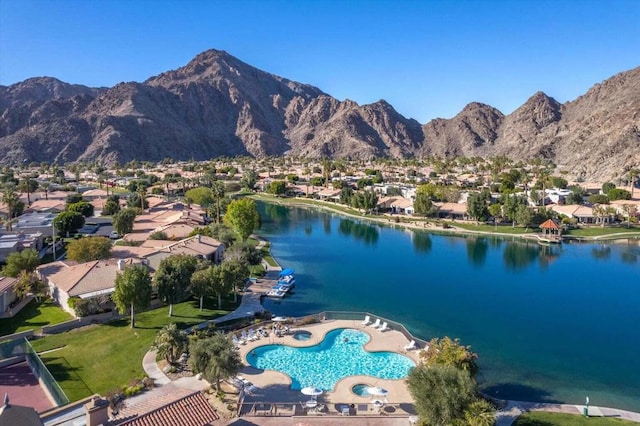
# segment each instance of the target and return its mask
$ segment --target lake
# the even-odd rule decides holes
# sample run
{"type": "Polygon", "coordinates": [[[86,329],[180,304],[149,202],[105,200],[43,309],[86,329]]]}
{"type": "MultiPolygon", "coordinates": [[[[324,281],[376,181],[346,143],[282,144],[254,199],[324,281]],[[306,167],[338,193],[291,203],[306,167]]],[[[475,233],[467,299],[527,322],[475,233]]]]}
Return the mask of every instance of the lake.
{"type": "Polygon", "coordinates": [[[258,203],[263,220],[260,233],[271,241],[273,254],[284,267],[296,269],[296,293],[280,301],[264,299],[265,308],[277,315],[299,316],[326,310],[366,311],[403,323],[414,334],[423,339],[446,336],[457,337],[479,355],[480,372],[477,379],[486,393],[501,398],[535,401],[581,403],[589,396],[591,404],[640,411],[640,365],[636,357],[640,352],[640,240],[629,240],[600,244],[569,243],[550,247],[509,238],[439,235],[382,226],[321,211],[258,203]]]}

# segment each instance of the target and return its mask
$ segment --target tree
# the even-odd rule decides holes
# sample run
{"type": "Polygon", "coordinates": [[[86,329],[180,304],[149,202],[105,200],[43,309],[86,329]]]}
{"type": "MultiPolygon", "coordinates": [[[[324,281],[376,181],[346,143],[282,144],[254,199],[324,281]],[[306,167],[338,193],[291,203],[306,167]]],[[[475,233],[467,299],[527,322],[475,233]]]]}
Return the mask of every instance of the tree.
{"type": "Polygon", "coordinates": [[[520,206],[526,206],[527,203],[525,198],[515,195],[506,195],[504,200],[504,204],[503,208],[505,216],[512,221],[513,228],[515,226],[517,213],[520,206]]]}
{"type": "Polygon", "coordinates": [[[66,211],[58,214],[53,220],[53,224],[58,232],[59,235],[68,235],[75,232],[79,229],[83,227],[85,223],[85,218],[81,213],[70,211],[66,211]]]}
{"type": "Polygon", "coordinates": [[[90,217],[94,215],[94,206],[90,203],[86,201],[82,201],[75,203],[66,205],[66,211],[77,212],[81,214],[85,217],[90,217]]]}
{"type": "Polygon", "coordinates": [[[466,372],[473,376],[475,375],[478,369],[476,362],[478,356],[470,350],[470,346],[462,346],[459,339],[452,339],[448,337],[441,338],[443,339],[433,338],[428,344],[427,349],[420,352],[420,358],[426,366],[451,366],[466,372]]]}
{"type": "Polygon", "coordinates": [[[533,216],[534,218],[533,212],[531,208],[525,205],[520,205],[517,209],[515,215],[515,220],[520,226],[524,226],[526,227],[530,226],[533,221],[533,216]]]}
{"type": "Polygon", "coordinates": [[[491,426],[495,424],[495,409],[489,401],[482,399],[476,399],[468,405],[464,412],[464,419],[469,426],[491,426]]]}
{"type": "Polygon", "coordinates": [[[40,261],[37,250],[32,249],[27,249],[9,254],[6,258],[6,264],[2,271],[3,275],[10,277],[17,277],[22,271],[33,272],[40,263],[40,261]]]}
{"type": "Polygon", "coordinates": [[[27,204],[31,206],[30,194],[36,191],[39,185],[38,182],[30,177],[27,177],[20,181],[20,182],[18,186],[19,190],[27,193],[27,204]]]}
{"type": "Polygon", "coordinates": [[[173,364],[179,359],[180,355],[188,349],[188,338],[185,332],[177,329],[176,323],[169,323],[162,328],[157,334],[152,347],[157,350],[158,355],[164,358],[168,363],[173,364]]]}
{"type": "Polygon", "coordinates": [[[475,222],[486,220],[488,216],[488,212],[487,203],[485,196],[481,193],[472,193],[467,200],[467,211],[468,215],[477,221],[475,222]]]}
{"type": "Polygon", "coordinates": [[[102,259],[107,259],[111,257],[112,243],[107,237],[95,236],[97,237],[89,237],[71,241],[67,247],[67,258],[82,263],[102,259]]]}
{"type": "Polygon", "coordinates": [[[341,189],[340,196],[340,203],[348,205],[351,205],[351,201],[354,194],[353,190],[350,186],[346,185],[341,189]]]}
{"type": "Polygon", "coordinates": [[[173,304],[180,302],[185,298],[187,289],[189,285],[191,278],[197,267],[197,258],[187,255],[172,255],[162,260],[155,274],[154,279],[158,292],[159,298],[165,303],[169,304],[169,316],[171,317],[173,313],[173,304]]]}
{"type": "Polygon", "coordinates": [[[496,225],[502,220],[503,216],[503,206],[498,203],[494,203],[496,204],[492,204],[488,207],[488,211],[490,215],[490,216],[494,218],[494,222],[496,225]]]}
{"type": "Polygon", "coordinates": [[[19,216],[22,212],[24,208],[24,202],[21,201],[18,194],[15,191],[13,185],[9,185],[3,190],[2,201],[6,206],[8,211],[7,230],[11,232],[11,224],[13,218],[19,216]]]}
{"type": "Polygon", "coordinates": [[[627,220],[627,228],[631,227],[630,226],[631,217],[634,216],[637,212],[637,208],[635,205],[631,204],[624,204],[620,207],[625,216],[627,220]]]}
{"type": "Polygon", "coordinates": [[[257,181],[258,176],[255,170],[251,169],[247,169],[243,171],[243,176],[240,181],[240,185],[244,188],[248,189],[249,190],[253,190],[257,181]]]}
{"type": "Polygon", "coordinates": [[[451,366],[435,366],[419,365],[411,370],[407,379],[407,386],[416,403],[416,409],[421,420],[425,424],[438,426],[443,425],[449,425],[464,418],[464,411],[474,399],[477,385],[468,373],[451,366]]]}
{"type": "Polygon", "coordinates": [[[631,198],[631,192],[628,191],[620,188],[614,188],[612,189],[606,193],[610,201],[619,200],[630,200],[631,198]]]}
{"type": "Polygon", "coordinates": [[[279,180],[275,180],[271,182],[267,185],[266,192],[276,195],[284,195],[286,191],[286,182],[279,180]]]}
{"type": "Polygon", "coordinates": [[[66,196],[66,205],[69,206],[69,205],[84,201],[83,196],[79,193],[73,193],[66,196]]]}
{"type": "Polygon", "coordinates": [[[224,222],[234,230],[239,235],[241,240],[244,241],[260,226],[260,216],[257,210],[255,202],[250,199],[246,198],[232,201],[227,208],[227,212],[224,217],[224,222]]]}
{"type": "Polygon", "coordinates": [[[216,223],[220,223],[221,211],[221,200],[225,197],[225,193],[226,189],[224,183],[221,181],[216,181],[212,183],[211,191],[212,189],[212,194],[216,202],[216,223]]]}
{"type": "Polygon", "coordinates": [[[36,295],[36,300],[39,301],[41,296],[46,295],[49,289],[48,285],[44,281],[40,280],[34,272],[29,272],[25,270],[20,272],[18,280],[14,285],[14,292],[19,299],[22,299],[30,294],[36,295]]]}
{"type": "Polygon", "coordinates": [[[118,195],[116,194],[117,195],[112,195],[108,197],[103,207],[102,214],[105,215],[113,215],[117,214],[120,210],[120,200],[118,195]]]}
{"type": "Polygon", "coordinates": [[[234,289],[234,300],[237,301],[237,294],[236,290],[242,289],[250,272],[246,262],[237,260],[233,261],[229,260],[225,260],[221,266],[220,264],[220,272],[225,288],[234,289]]]}
{"type": "Polygon", "coordinates": [[[351,199],[352,207],[359,209],[363,209],[367,213],[371,212],[376,206],[378,201],[378,196],[372,191],[365,191],[357,191],[351,199]]]}
{"type": "Polygon", "coordinates": [[[426,216],[432,214],[433,204],[431,199],[425,188],[422,185],[417,188],[415,200],[413,204],[415,213],[417,214],[426,216]]]}
{"type": "Polygon", "coordinates": [[[189,366],[194,373],[202,373],[205,379],[211,383],[215,381],[217,390],[220,390],[220,381],[236,375],[240,370],[242,366],[242,362],[239,354],[235,349],[232,342],[222,334],[216,333],[212,337],[204,339],[199,339],[191,342],[189,349],[190,356],[188,362],[189,366]]]}
{"type": "Polygon", "coordinates": [[[206,209],[210,205],[214,202],[214,196],[212,191],[210,188],[202,187],[197,187],[188,190],[185,194],[185,198],[186,198],[206,209]]]}
{"type": "Polygon", "coordinates": [[[118,311],[123,315],[129,308],[131,312],[131,328],[135,328],[135,308],[144,309],[149,306],[152,291],[150,274],[148,269],[142,265],[135,265],[126,268],[123,272],[116,275],[114,292],[111,298],[115,304],[118,311]]]}
{"type": "Polygon", "coordinates": [[[132,194],[131,195],[127,201],[127,206],[130,208],[138,208],[142,210],[147,209],[148,207],[148,202],[145,197],[143,193],[136,192],[132,194]]]}
{"type": "Polygon", "coordinates": [[[128,208],[121,210],[113,216],[113,226],[116,231],[119,235],[124,235],[128,233],[132,232],[135,219],[136,215],[136,209],[132,208],[128,208]]]}
{"type": "Polygon", "coordinates": [[[205,269],[194,272],[191,278],[191,285],[190,287],[192,294],[200,299],[200,310],[202,310],[203,299],[205,295],[213,294],[217,295],[218,301],[218,309],[221,309],[221,298],[224,293],[228,291],[230,287],[225,281],[223,276],[221,267],[213,265],[205,269]]]}
{"type": "Polygon", "coordinates": [[[616,185],[610,182],[605,182],[602,186],[602,191],[604,194],[608,194],[609,191],[616,188],[616,185]]]}
{"type": "Polygon", "coordinates": [[[595,205],[596,204],[609,204],[609,199],[607,195],[601,194],[596,194],[589,196],[587,200],[591,204],[595,205]]]}

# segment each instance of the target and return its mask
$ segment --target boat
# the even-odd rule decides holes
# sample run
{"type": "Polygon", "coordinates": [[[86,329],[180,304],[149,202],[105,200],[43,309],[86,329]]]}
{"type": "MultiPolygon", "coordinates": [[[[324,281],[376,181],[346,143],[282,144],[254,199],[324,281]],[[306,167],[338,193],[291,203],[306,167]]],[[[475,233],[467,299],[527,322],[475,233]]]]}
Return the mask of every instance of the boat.
{"type": "Polygon", "coordinates": [[[286,276],[281,276],[278,280],[278,284],[286,284],[295,283],[295,277],[292,275],[284,275],[286,276]]]}
{"type": "Polygon", "coordinates": [[[271,288],[274,290],[281,290],[286,292],[290,292],[290,291],[294,286],[293,284],[289,284],[279,283],[273,287],[271,288]]]}
{"type": "Polygon", "coordinates": [[[283,290],[279,289],[273,288],[266,294],[267,297],[278,298],[284,298],[287,292],[283,290]]]}

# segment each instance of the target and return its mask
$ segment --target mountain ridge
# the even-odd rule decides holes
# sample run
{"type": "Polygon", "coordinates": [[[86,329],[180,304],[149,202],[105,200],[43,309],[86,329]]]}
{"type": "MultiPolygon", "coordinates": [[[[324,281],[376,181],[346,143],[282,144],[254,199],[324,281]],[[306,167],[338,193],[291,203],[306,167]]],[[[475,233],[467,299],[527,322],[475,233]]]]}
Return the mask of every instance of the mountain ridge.
{"type": "Polygon", "coordinates": [[[589,179],[609,179],[640,163],[640,67],[617,74],[593,86],[584,94],[564,104],[542,92],[535,93],[513,112],[506,115],[490,105],[472,101],[451,119],[437,118],[423,124],[399,113],[385,99],[362,105],[350,100],[340,101],[311,85],[296,82],[258,69],[223,51],[211,49],[197,55],[184,66],[152,76],[143,82],[119,83],[110,88],[94,88],[66,83],[52,77],[36,77],[8,86],[0,86],[0,157],[5,165],[26,161],[55,161],[60,163],[78,161],[124,162],[132,159],[158,161],[165,158],[206,160],[218,156],[247,155],[257,157],[288,155],[341,158],[452,156],[487,156],[504,155],[517,159],[544,157],[554,162],[574,176],[589,179]]]}

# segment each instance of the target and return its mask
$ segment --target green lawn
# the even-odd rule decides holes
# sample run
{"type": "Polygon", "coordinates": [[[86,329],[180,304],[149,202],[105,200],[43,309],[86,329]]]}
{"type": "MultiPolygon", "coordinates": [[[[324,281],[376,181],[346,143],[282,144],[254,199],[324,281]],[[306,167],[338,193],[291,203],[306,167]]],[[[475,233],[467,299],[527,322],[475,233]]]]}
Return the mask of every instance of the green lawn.
{"type": "Polygon", "coordinates": [[[142,359],[152,343],[158,330],[170,322],[175,322],[179,328],[185,328],[225,314],[236,307],[231,300],[223,300],[223,310],[211,309],[217,303],[212,300],[205,301],[205,309],[200,313],[198,301],[189,301],[174,305],[174,317],[168,317],[168,307],[166,306],[136,315],[136,329],[131,329],[128,320],[120,320],[109,324],[92,326],[42,338],[31,342],[37,353],[54,349],[61,348],[41,355],[42,359],[72,402],[96,393],[102,394],[128,384],[131,379],[143,377],[142,359]]]}
{"type": "Polygon", "coordinates": [[[38,332],[44,325],[51,325],[74,319],[71,315],[58,306],[53,303],[50,299],[42,300],[38,302],[34,299],[19,312],[18,314],[11,318],[0,319],[0,335],[7,335],[32,329],[38,332]]]}
{"type": "Polygon", "coordinates": [[[629,421],[614,418],[592,417],[586,418],[580,415],[535,411],[523,414],[517,418],[513,425],[516,426],[575,426],[586,425],[593,426],[626,425],[637,425],[637,423],[629,421]]]}
{"type": "Polygon", "coordinates": [[[517,235],[533,233],[537,232],[537,228],[528,227],[528,228],[517,227],[507,226],[499,226],[483,224],[478,224],[478,225],[466,223],[455,222],[451,224],[458,228],[459,228],[471,231],[476,231],[492,233],[517,234],[517,235]]]}
{"type": "Polygon", "coordinates": [[[566,235],[578,237],[590,237],[609,236],[615,234],[623,234],[640,235],[640,227],[633,227],[629,228],[623,227],[591,227],[587,228],[573,229],[563,233],[566,235]]]}

